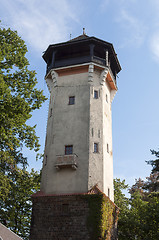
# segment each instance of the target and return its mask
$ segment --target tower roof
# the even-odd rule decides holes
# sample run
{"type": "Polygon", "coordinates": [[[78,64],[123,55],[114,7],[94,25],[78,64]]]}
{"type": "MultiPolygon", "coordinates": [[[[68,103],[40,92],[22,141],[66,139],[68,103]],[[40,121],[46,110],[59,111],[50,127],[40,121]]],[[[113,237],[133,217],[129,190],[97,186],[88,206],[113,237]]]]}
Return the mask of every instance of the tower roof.
{"type": "MultiPolygon", "coordinates": [[[[83,63],[90,62],[90,60],[86,60],[86,55],[87,57],[90,53],[90,46],[93,45],[94,47],[94,53],[99,59],[98,63],[102,58],[104,63],[106,49],[108,51],[109,55],[109,59],[111,63],[111,67],[114,74],[120,72],[121,68],[120,64],[118,60],[117,55],[114,49],[113,44],[100,39],[93,36],[90,37],[83,32],[83,34],[79,36],[68,41],[49,45],[49,46],[42,56],[46,63],[50,66],[53,57],[53,53],[56,53],[55,57],[55,61],[56,63],[54,67],[59,67],[78,64],[81,64],[81,57],[83,57],[83,63]],[[79,60],[79,55],[80,57],[80,62],[77,61],[77,56],[79,60]],[[73,60],[70,63],[70,59],[73,60]],[[74,58],[75,61],[73,61],[74,58]]],[[[106,64],[100,63],[104,66],[106,64]]]]}
{"type": "Polygon", "coordinates": [[[80,35],[77,37],[70,40],[69,41],[83,40],[84,39],[88,38],[89,36],[85,34],[81,34],[83,35],[80,35]]]}

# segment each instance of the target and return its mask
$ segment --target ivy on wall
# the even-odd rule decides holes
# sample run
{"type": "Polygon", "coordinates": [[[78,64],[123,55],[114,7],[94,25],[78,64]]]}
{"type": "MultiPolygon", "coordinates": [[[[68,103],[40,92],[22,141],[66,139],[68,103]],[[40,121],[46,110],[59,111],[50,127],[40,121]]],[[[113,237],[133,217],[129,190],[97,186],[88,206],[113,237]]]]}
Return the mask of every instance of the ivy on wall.
{"type": "Polygon", "coordinates": [[[114,234],[115,236],[115,227],[117,222],[118,216],[118,209],[114,203],[106,196],[102,193],[98,194],[92,194],[84,195],[83,197],[88,201],[89,207],[89,215],[87,219],[87,225],[91,238],[89,239],[94,240],[106,240],[115,239],[114,234]]]}

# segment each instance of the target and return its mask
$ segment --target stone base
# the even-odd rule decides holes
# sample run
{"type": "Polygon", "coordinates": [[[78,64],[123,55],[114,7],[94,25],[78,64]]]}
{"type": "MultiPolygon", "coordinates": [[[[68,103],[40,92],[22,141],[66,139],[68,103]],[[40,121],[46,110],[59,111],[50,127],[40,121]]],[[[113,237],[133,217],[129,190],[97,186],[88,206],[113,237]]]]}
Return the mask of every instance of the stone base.
{"type": "MultiPolygon", "coordinates": [[[[100,212],[101,205],[100,203],[98,207],[98,200],[96,203],[96,199],[98,199],[98,194],[90,194],[68,195],[63,195],[57,196],[53,195],[35,194],[32,199],[33,203],[32,217],[31,226],[30,236],[30,240],[82,240],[113,239],[113,240],[117,239],[116,234],[116,224],[117,214],[113,212],[111,219],[114,218],[112,222],[111,231],[107,229],[106,230],[103,237],[95,230],[99,228],[100,219],[95,219],[100,217],[95,215],[97,215],[97,211],[91,208],[95,206],[100,212]]],[[[117,213],[117,209],[115,206],[115,210],[117,213]]]]}

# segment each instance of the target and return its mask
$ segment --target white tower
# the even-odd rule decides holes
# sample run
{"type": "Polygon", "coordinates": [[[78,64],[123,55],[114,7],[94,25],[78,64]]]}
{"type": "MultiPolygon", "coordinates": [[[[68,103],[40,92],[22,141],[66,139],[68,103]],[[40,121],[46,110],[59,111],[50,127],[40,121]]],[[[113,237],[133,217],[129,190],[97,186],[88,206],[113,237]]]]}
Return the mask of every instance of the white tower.
{"type": "Polygon", "coordinates": [[[112,129],[111,104],[117,90],[116,79],[116,75],[121,69],[121,68],[112,44],[94,37],[89,37],[84,34],[70,41],[58,44],[50,45],[43,55],[43,57],[47,64],[46,80],[50,94],[50,99],[47,128],[46,140],[42,174],[41,191],[47,194],[62,194],[83,193],[87,192],[95,185],[113,201],[114,197],[113,190],[113,167],[112,144],[112,129]]]}

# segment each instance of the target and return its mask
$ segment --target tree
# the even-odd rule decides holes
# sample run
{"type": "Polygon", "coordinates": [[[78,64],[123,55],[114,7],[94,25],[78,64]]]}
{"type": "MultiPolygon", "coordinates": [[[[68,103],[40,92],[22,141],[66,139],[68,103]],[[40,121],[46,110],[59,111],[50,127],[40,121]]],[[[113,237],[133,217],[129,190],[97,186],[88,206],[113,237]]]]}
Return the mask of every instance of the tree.
{"type": "Polygon", "coordinates": [[[150,174],[146,179],[145,181],[140,179],[136,180],[136,183],[131,187],[130,191],[131,195],[131,200],[130,198],[131,209],[137,210],[138,224],[138,229],[136,224],[136,227],[135,225],[136,234],[136,238],[140,240],[140,239],[149,240],[158,240],[159,238],[159,192],[158,194],[159,188],[159,152],[154,150],[150,150],[151,152],[156,158],[155,160],[145,161],[152,166],[152,169],[150,174]]]}
{"type": "Polygon", "coordinates": [[[129,200],[128,199],[123,192],[123,190],[128,190],[129,185],[125,183],[125,180],[121,181],[119,178],[115,178],[117,179],[114,179],[114,201],[116,205],[120,208],[120,211],[126,210],[124,209],[127,208],[129,204],[129,200]]]}
{"type": "Polygon", "coordinates": [[[136,178],[136,183],[129,189],[129,193],[131,194],[129,201],[130,207],[128,213],[128,223],[130,231],[130,235],[128,237],[127,232],[128,233],[124,228],[123,231],[126,236],[127,234],[127,239],[150,240],[158,240],[159,238],[159,193],[154,192],[154,188],[151,186],[154,186],[153,182],[154,180],[154,176],[153,178],[151,173],[149,178],[148,176],[145,181],[140,178],[137,180],[136,178]]]}
{"type": "Polygon", "coordinates": [[[145,189],[146,182],[139,178],[134,185],[130,188],[129,193],[131,193],[130,198],[126,198],[122,191],[128,188],[124,181],[120,181],[120,179],[114,179],[115,193],[115,203],[120,207],[120,211],[118,225],[118,234],[119,240],[128,240],[126,239],[133,240],[135,239],[140,240],[159,240],[159,193],[149,191],[149,190],[145,189]]]}
{"type": "Polygon", "coordinates": [[[30,173],[28,171],[19,169],[17,168],[18,169],[14,169],[9,173],[10,185],[11,185],[7,199],[4,200],[0,198],[0,206],[1,204],[0,213],[0,220],[3,224],[4,219],[5,220],[7,227],[8,227],[22,238],[27,240],[30,232],[30,228],[31,214],[32,208],[31,195],[38,190],[39,190],[40,186],[40,174],[32,169],[30,173]]]}
{"type": "Polygon", "coordinates": [[[155,160],[145,161],[152,166],[152,170],[151,173],[159,172],[159,151],[151,150],[150,149],[152,156],[153,154],[156,158],[155,160]]]}
{"type": "Polygon", "coordinates": [[[27,52],[27,48],[23,40],[18,36],[17,32],[10,29],[5,29],[0,27],[0,99],[0,187],[0,198],[6,198],[9,193],[9,190],[11,186],[9,172],[13,170],[17,166],[25,168],[28,163],[27,158],[23,155],[22,150],[24,146],[35,151],[39,150],[38,138],[35,133],[35,126],[30,126],[26,123],[29,118],[30,120],[32,111],[40,108],[42,104],[46,99],[42,91],[37,89],[35,86],[37,82],[35,71],[29,70],[29,62],[25,56],[27,52]]]}
{"type": "Polygon", "coordinates": [[[146,188],[147,189],[152,192],[156,192],[159,191],[159,151],[151,150],[150,150],[152,154],[153,155],[154,155],[156,159],[154,160],[146,161],[147,163],[148,164],[152,166],[152,168],[151,173],[149,177],[147,177],[146,188]]]}
{"type": "MultiPolygon", "coordinates": [[[[117,178],[115,179],[114,180],[114,200],[115,204],[119,207],[119,211],[118,228],[118,234],[119,240],[121,239],[122,240],[127,239],[126,237],[125,239],[125,231],[128,235],[129,229],[128,221],[129,205],[129,200],[125,195],[123,192],[124,190],[128,190],[128,186],[125,182],[125,180],[121,181],[121,180],[117,178]]],[[[127,237],[127,234],[126,236],[127,237]]]]}
{"type": "Polygon", "coordinates": [[[40,178],[39,173],[32,171],[29,173],[26,169],[28,162],[27,157],[23,155],[23,147],[26,147],[31,150],[38,152],[40,146],[35,131],[35,126],[29,126],[27,122],[31,117],[33,111],[40,108],[42,104],[46,99],[42,91],[36,88],[37,80],[35,76],[36,75],[35,71],[29,70],[29,63],[26,57],[27,48],[23,40],[18,35],[16,31],[14,31],[0,27],[0,108],[0,206],[0,217],[1,221],[7,221],[7,226],[16,233],[26,239],[29,233],[29,228],[31,213],[31,204],[30,197],[33,192],[39,190],[40,178]]]}
{"type": "Polygon", "coordinates": [[[145,191],[146,195],[143,197],[138,190],[135,190],[137,191],[131,194],[130,203],[130,211],[129,215],[131,216],[130,227],[132,236],[133,237],[129,239],[148,240],[158,240],[159,238],[159,194],[157,193],[152,193],[148,194],[145,191]],[[134,216],[134,218],[131,217],[134,216]]]}

